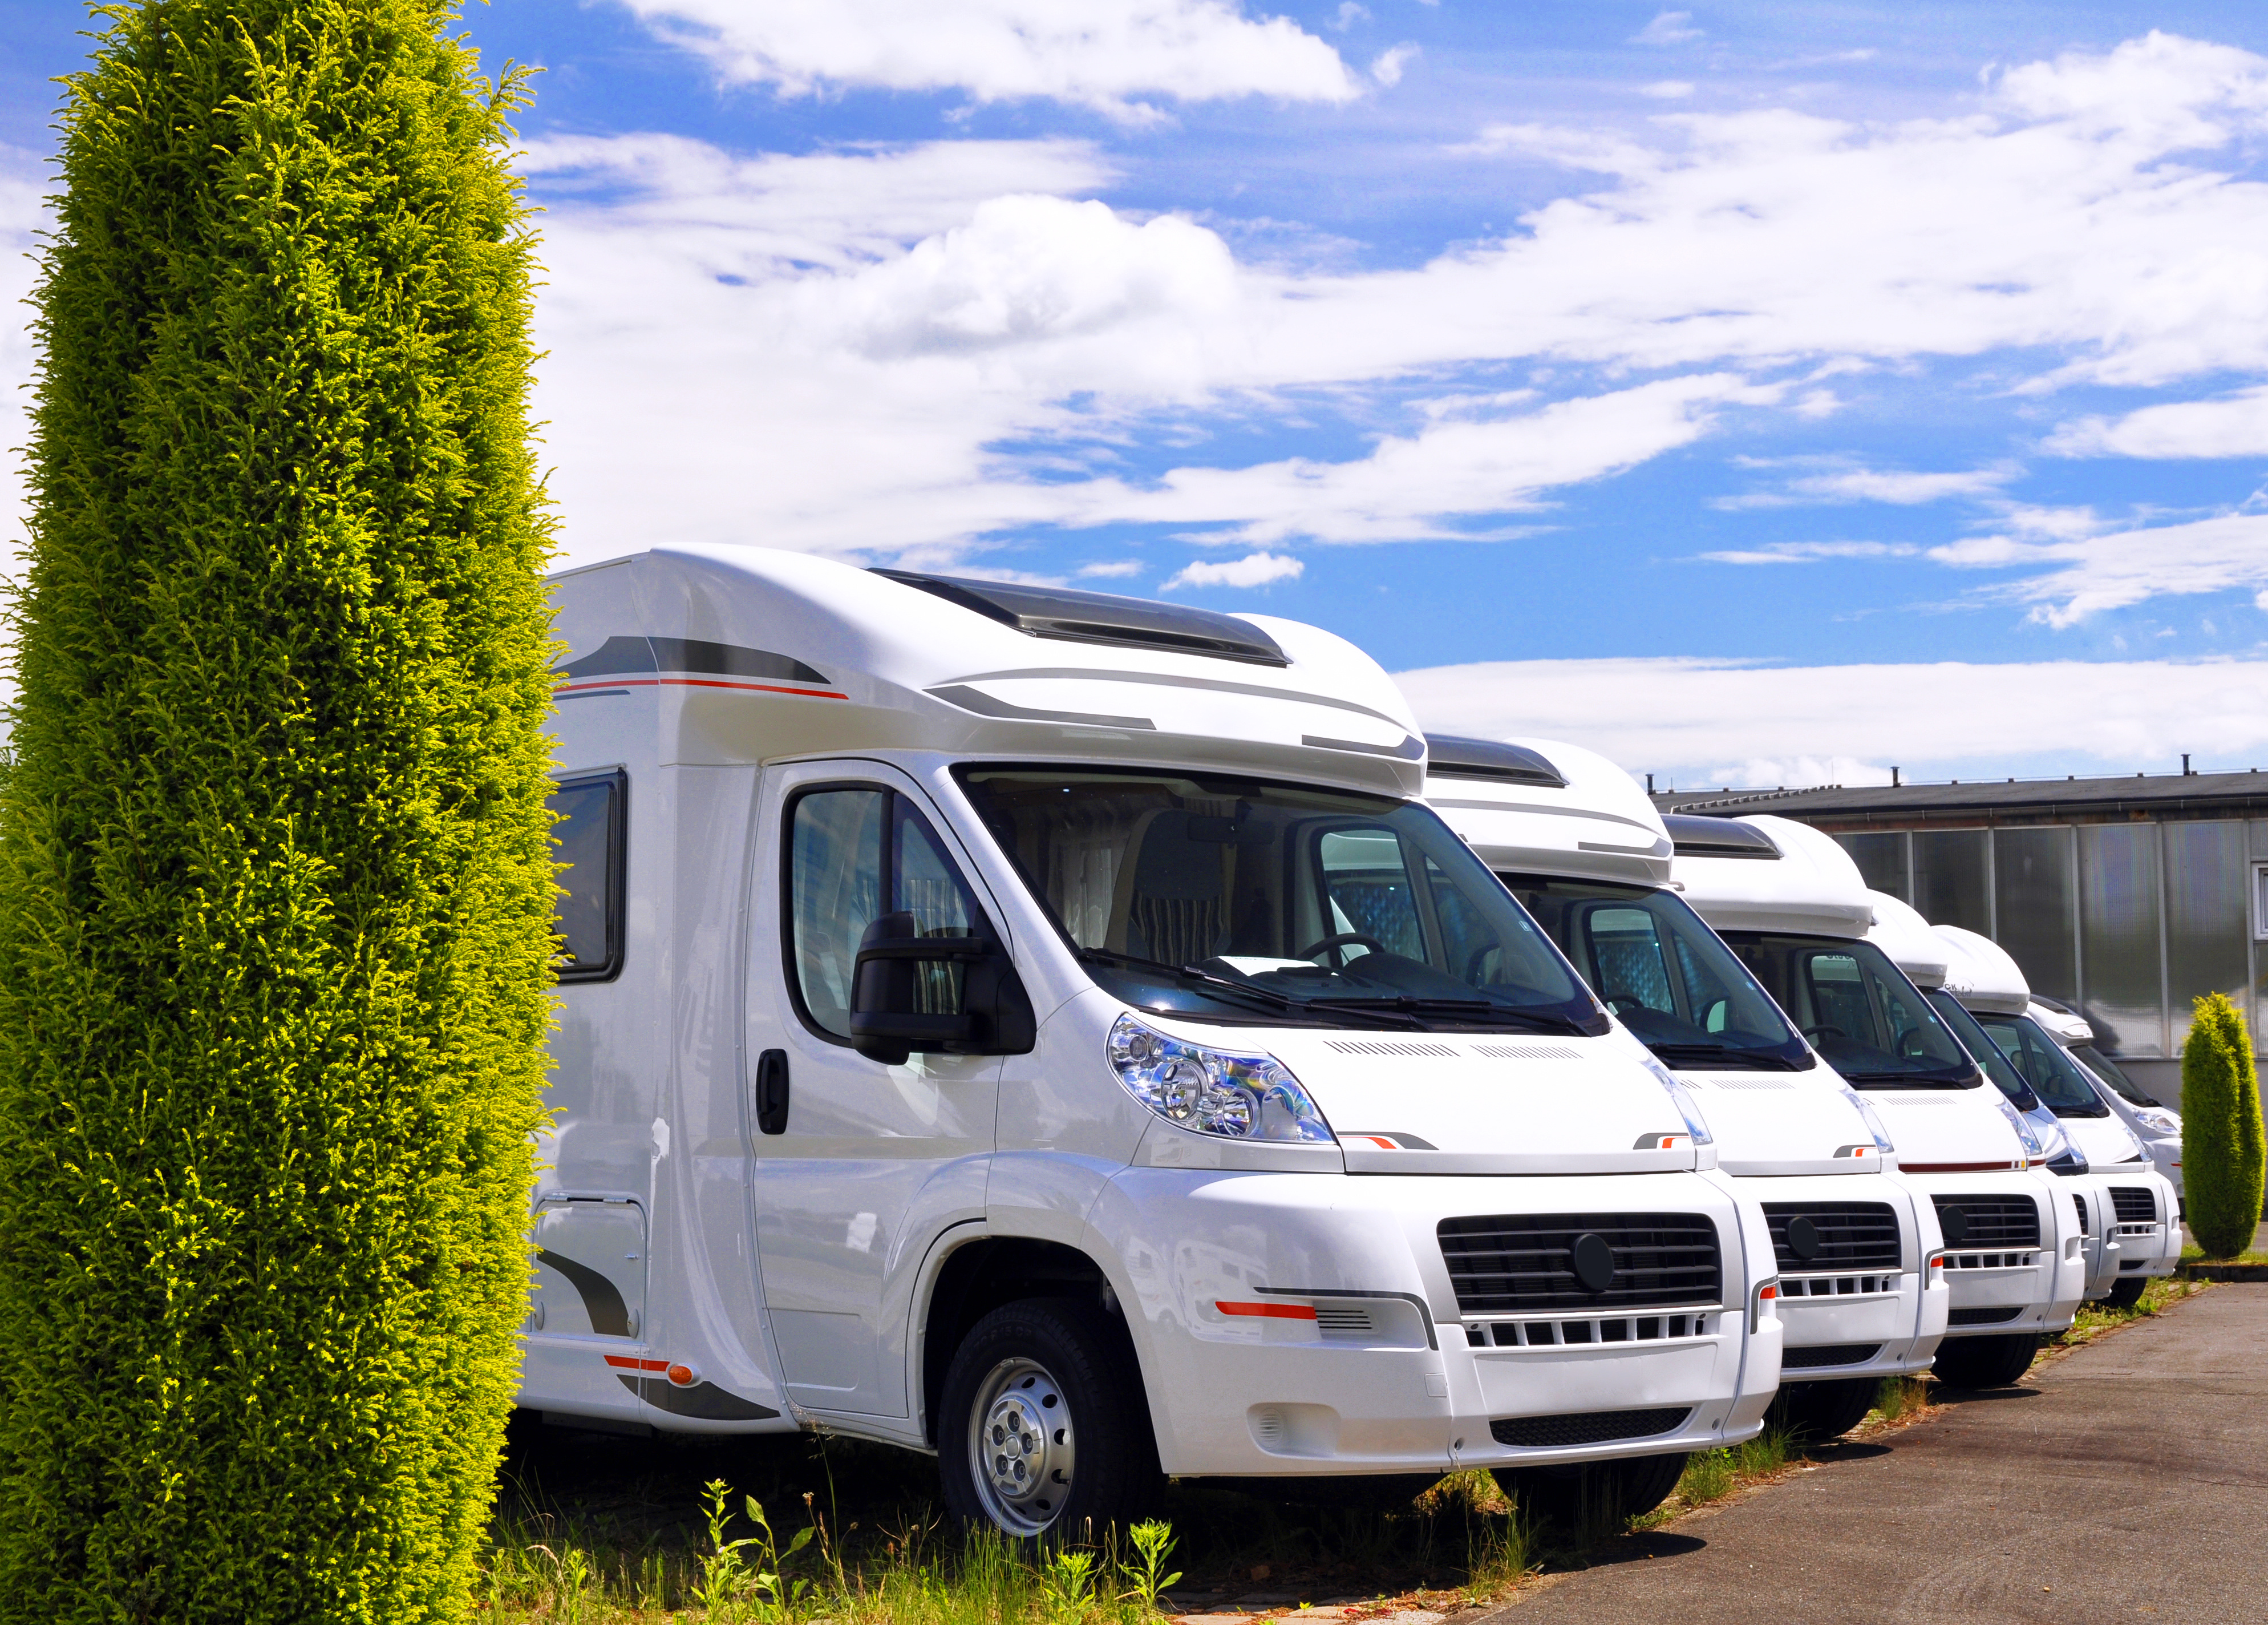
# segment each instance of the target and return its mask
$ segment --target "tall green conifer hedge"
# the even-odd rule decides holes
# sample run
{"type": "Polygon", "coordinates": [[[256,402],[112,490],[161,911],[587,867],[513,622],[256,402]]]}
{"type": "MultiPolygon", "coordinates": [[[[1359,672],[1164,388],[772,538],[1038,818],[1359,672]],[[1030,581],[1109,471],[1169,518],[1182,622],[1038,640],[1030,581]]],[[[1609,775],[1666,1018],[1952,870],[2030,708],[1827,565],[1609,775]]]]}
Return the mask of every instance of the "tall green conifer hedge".
{"type": "Polygon", "coordinates": [[[405,1621],[461,1615],[513,1390],[549,975],[551,867],[545,820],[548,518],[527,446],[532,244],[506,155],[519,82],[481,83],[450,6],[425,0],[147,0],[107,9],[92,64],[66,91],[58,220],[38,294],[31,564],[18,608],[16,768],[0,798],[0,1621],[405,1621]]]}
{"type": "Polygon", "coordinates": [[[2241,1013],[2224,995],[2216,993],[2197,999],[2192,1025],[2182,1057],[2184,1199],[2190,1227],[2208,1257],[2229,1258],[2249,1248],[2261,1218],[2268,1158],[2252,1045],[2241,1013]]]}

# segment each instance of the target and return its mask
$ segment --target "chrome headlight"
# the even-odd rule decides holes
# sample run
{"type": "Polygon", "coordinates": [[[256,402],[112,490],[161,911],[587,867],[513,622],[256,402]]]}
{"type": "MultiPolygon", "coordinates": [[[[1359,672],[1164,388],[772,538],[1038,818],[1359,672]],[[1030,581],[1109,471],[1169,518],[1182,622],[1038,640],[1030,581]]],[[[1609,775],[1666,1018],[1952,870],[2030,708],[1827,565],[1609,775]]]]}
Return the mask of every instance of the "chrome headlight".
{"type": "Polygon", "coordinates": [[[1884,1124],[1870,1104],[1857,1091],[1845,1085],[1843,1091],[1846,1099],[1860,1116],[1873,1139],[1879,1154],[1885,1156],[1895,1155],[1896,1148],[1884,1124]]]}
{"type": "Polygon", "coordinates": [[[1123,1014],[1113,1026],[1106,1044],[1111,1067],[1123,1086],[1153,1112],[1181,1127],[1242,1140],[1328,1143],[1336,1138],[1322,1112],[1295,1076],[1271,1055],[1232,1053],[1168,1036],[1123,1014]]]}
{"type": "Polygon", "coordinates": [[[2179,1119],[2169,1112],[2154,1109],[2138,1109],[2135,1112],[2136,1120],[2154,1134],[2163,1137],[2178,1137],[2183,1129],[2179,1119]]]}
{"type": "Polygon", "coordinates": [[[1992,1098],[2019,1141],[2028,1162],[2046,1162],[2049,1155],[2034,1124],[1996,1090],[1992,1091],[1992,1098]]]}
{"type": "Polygon", "coordinates": [[[1685,1122],[1693,1144],[1697,1146],[1713,1144],[1713,1138],[1696,1098],[1659,1060],[1649,1055],[1643,1058],[1643,1063],[1668,1093],[1685,1122]]]}

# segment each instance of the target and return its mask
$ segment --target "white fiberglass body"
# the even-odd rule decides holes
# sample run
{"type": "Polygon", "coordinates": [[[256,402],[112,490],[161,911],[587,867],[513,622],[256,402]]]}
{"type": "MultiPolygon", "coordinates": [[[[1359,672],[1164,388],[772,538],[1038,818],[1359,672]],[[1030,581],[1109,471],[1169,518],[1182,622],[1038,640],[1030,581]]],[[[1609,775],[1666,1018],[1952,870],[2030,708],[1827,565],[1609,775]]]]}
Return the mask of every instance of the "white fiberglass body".
{"type": "MultiPolygon", "coordinates": [[[[683,547],[559,576],[561,797],[615,797],[605,843],[567,829],[569,909],[594,908],[563,995],[521,1403],[578,1422],[712,1433],[821,1427],[946,1455],[991,1458],[968,1417],[940,1417],[958,1353],[1004,1305],[1059,1299],[1123,1338],[1166,1474],[1304,1476],[1660,1457],[1752,1437],[1778,1380],[1780,1343],[1764,1215],[1712,1172],[1664,1082],[1507,898],[1418,801],[1424,750],[1403,699],[1381,668],[1344,641],[1300,624],[877,572],[762,550],[683,547]],[[578,886],[584,866],[610,863],[617,887],[578,886]]],[[[1045,1497],[986,1512],[1010,1528],[1045,1525],[1045,1497]]]]}
{"type": "MultiPolygon", "coordinates": [[[[2076,1213],[2042,1166],[2043,1156],[2026,1122],[1986,1080],[1911,979],[1918,961],[1902,968],[1868,938],[1876,931],[1876,904],[1851,859],[1829,835],[1786,819],[1760,816],[1734,822],[1764,837],[1776,858],[1679,856],[1675,871],[1689,901],[1734,948],[1826,1060],[1872,1104],[1888,1126],[1901,1171],[1931,1197],[1941,1225],[1950,1296],[1946,1339],[2014,1337],[2066,1328],[2084,1295],[2086,1262],[2076,1213]]],[[[1943,956],[1924,973],[1942,979],[1943,956]]]]}
{"type": "Polygon", "coordinates": [[[2112,1059],[2100,1053],[2091,1023],[2066,1007],[2033,998],[2024,1011],[2080,1066],[2105,1105],[2142,1144],[2158,1173],[2169,1181],[2178,1202],[2182,1193],[2182,1121],[2179,1112],[2160,1103],[2129,1079],[2112,1059]]]}
{"type": "Polygon", "coordinates": [[[1769,999],[1686,905],[1672,883],[1672,842],[1660,814],[1624,769],[1583,748],[1546,740],[1491,742],[1430,737],[1427,799],[1551,934],[1616,1016],[1690,1092],[1715,1142],[1718,1178],[1760,1204],[1771,1227],[1780,1281],[1784,1381],[1867,1379],[1926,1370],[1946,1325],[1948,1290],[1929,1263],[1940,1245],[1935,1208],[1887,1160],[1849,1089],[1786,1024],[1769,999]]]}

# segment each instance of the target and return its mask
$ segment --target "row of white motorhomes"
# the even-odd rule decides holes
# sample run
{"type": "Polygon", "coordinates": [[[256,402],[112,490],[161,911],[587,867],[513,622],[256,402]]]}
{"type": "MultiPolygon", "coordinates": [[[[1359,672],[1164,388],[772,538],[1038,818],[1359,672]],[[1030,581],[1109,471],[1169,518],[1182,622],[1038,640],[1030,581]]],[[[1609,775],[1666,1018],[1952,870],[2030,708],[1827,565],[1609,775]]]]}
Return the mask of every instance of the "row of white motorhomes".
{"type": "Polygon", "coordinates": [[[1302,1485],[1490,1466],[1535,1505],[1640,1511],[1668,1493],[1688,1453],[1755,1436],[1770,1411],[1825,1433],[1851,1425],[1887,1373],[2003,1381],[2091,1290],[2169,1269],[2180,1243],[2171,1192],[2145,1160],[2078,1173],[2074,1129],[1975,1027],[2024,1008],[2013,966],[1896,916],[1825,836],[1779,820],[1693,820],[1675,836],[1624,772],[1580,749],[1427,740],[1384,670],[1345,640],[1297,623],[1098,595],[889,572],[758,550],[688,547],[643,553],[556,577],[563,970],[520,1402],[570,1427],[733,1434],[817,1429],[936,1453],[950,1512],[1027,1537],[1140,1515],[1167,1474],[1302,1485]]]}

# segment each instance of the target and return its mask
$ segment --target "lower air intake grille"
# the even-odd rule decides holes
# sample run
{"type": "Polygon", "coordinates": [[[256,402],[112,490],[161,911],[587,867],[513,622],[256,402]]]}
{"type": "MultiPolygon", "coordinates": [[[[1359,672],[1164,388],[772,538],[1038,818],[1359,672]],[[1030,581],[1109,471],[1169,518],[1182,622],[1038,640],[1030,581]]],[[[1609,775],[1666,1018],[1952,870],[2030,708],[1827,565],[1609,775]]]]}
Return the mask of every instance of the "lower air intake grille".
{"type": "Polygon", "coordinates": [[[2154,1194],[2146,1187],[2112,1186],[2110,1191],[2117,1222],[2123,1224],[2146,1224],[2157,1222],[2158,1215],[2154,1194]]]}
{"type": "Polygon", "coordinates": [[[1948,1249],[1968,1251],[2036,1248],[2040,1244],[2039,1208],[2030,1197],[2016,1195],[1938,1195],[1933,1198],[1948,1249]]]}
{"type": "Polygon", "coordinates": [[[1948,1326],[1963,1326],[2000,1324],[2015,1319],[2024,1311],[2021,1306],[2008,1307],[1955,1308],[1948,1311],[1948,1326]]]}
{"type": "Polygon", "coordinates": [[[1901,1240],[1895,1214],[1888,1204],[1876,1202],[1764,1203],[1779,1269],[1785,1272],[1809,1271],[1896,1270],[1902,1267],[1901,1240]]]}
{"type": "Polygon", "coordinates": [[[1846,1344],[1784,1349],[1782,1360],[1783,1370],[1862,1364],[1874,1358],[1881,1349],[1881,1345],[1846,1344]]]}
{"type": "Polygon", "coordinates": [[[1511,1447],[1536,1448],[1588,1445],[1654,1436],[1676,1430],[1690,1414],[1690,1407],[1660,1407],[1501,1419],[1491,1422],[1491,1433],[1498,1444],[1511,1447]]]}
{"type": "Polygon", "coordinates": [[[1462,1312],[1467,1315],[1560,1310],[1597,1311],[1678,1304],[1714,1304],[1721,1291],[1718,1231],[1709,1216],[1687,1214],[1572,1214],[1465,1216],[1441,1220],[1437,1234],[1462,1312]],[[1611,1276],[1597,1292],[1587,1289],[1574,1268],[1577,1242],[1587,1235],[1599,1237],[1612,1255],[1611,1276]]]}

